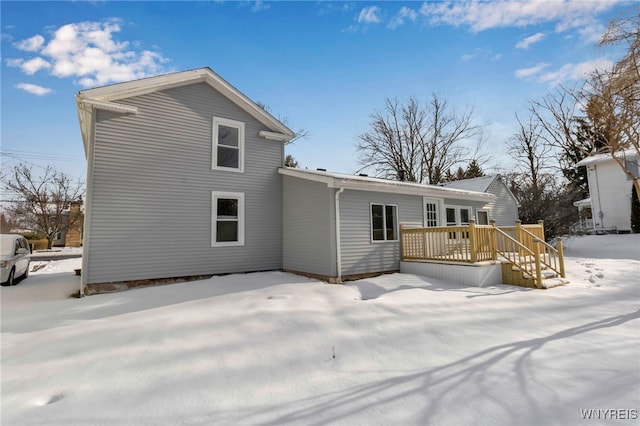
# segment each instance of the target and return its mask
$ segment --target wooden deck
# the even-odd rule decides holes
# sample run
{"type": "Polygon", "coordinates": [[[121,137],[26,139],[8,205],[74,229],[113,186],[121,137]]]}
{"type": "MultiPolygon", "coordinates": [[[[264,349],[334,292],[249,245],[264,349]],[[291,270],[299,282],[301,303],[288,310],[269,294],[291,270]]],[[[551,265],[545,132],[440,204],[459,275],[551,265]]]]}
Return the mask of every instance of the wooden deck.
{"type": "Polygon", "coordinates": [[[565,278],[562,241],[558,240],[556,248],[544,241],[544,228],[543,223],[524,225],[518,222],[512,227],[497,227],[494,222],[490,225],[477,225],[472,221],[466,226],[415,228],[401,227],[401,261],[440,262],[459,262],[465,264],[489,261],[500,261],[503,265],[503,279],[504,283],[530,287],[545,288],[558,281],[544,281],[553,278],[565,278]]]}

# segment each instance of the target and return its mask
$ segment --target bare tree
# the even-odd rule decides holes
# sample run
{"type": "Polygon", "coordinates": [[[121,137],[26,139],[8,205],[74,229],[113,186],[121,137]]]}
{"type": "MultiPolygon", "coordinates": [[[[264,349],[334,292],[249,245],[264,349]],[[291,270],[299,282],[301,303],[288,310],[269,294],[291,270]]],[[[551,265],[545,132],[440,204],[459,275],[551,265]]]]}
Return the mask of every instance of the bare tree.
{"type": "Polygon", "coordinates": [[[432,94],[432,99],[423,108],[413,96],[402,106],[397,99],[386,99],[385,108],[381,111],[375,111],[371,116],[371,130],[360,135],[356,146],[359,153],[359,164],[363,167],[359,170],[371,169],[376,176],[432,184],[437,184],[444,180],[447,173],[455,166],[473,160],[479,152],[478,146],[481,142],[482,127],[473,123],[473,110],[469,108],[461,113],[450,109],[444,99],[432,94]],[[462,142],[477,139],[476,149],[472,150],[462,142]]]}
{"type": "Polygon", "coordinates": [[[523,122],[516,113],[516,119],[518,123],[518,128],[517,133],[513,136],[508,145],[508,152],[515,162],[515,170],[528,182],[534,193],[539,193],[541,190],[542,176],[550,170],[549,160],[551,156],[552,150],[551,146],[547,144],[542,136],[542,126],[535,117],[530,115],[528,119],[523,122]]]}
{"type": "MultiPolygon", "coordinates": [[[[299,140],[303,139],[307,139],[310,137],[311,133],[307,130],[303,128],[294,131],[294,136],[288,141],[284,143],[287,145],[292,144],[299,140]]],[[[257,100],[256,104],[261,108],[270,114],[272,114],[271,108],[267,105],[257,100]]],[[[287,126],[289,125],[288,122],[289,121],[287,117],[282,117],[278,116],[277,119],[287,126]]]]}
{"type": "Polygon", "coordinates": [[[600,45],[624,45],[626,49],[625,55],[609,70],[600,70],[594,73],[585,89],[586,107],[586,114],[588,118],[603,136],[606,142],[606,148],[623,171],[633,182],[636,191],[640,192],[640,182],[637,170],[631,170],[627,165],[626,158],[630,153],[640,159],[640,14],[631,18],[612,21],[600,42],[600,45]]]}
{"type": "Polygon", "coordinates": [[[46,236],[48,241],[48,248],[51,248],[56,233],[64,231],[77,225],[81,217],[79,209],[70,209],[72,202],[80,201],[84,193],[83,184],[80,180],[74,181],[67,175],[58,171],[49,165],[41,176],[37,176],[32,172],[32,168],[24,164],[19,164],[14,167],[12,171],[2,177],[4,186],[15,195],[9,208],[12,212],[13,216],[22,218],[26,224],[30,224],[34,231],[46,236]]]}
{"type": "Polygon", "coordinates": [[[580,160],[601,150],[606,144],[601,136],[589,122],[588,118],[582,115],[580,90],[561,86],[539,100],[530,101],[529,113],[534,117],[541,129],[540,136],[548,146],[552,147],[557,153],[555,157],[558,163],[552,167],[557,167],[575,188],[585,197],[588,192],[586,170],[575,166],[580,160]]]}

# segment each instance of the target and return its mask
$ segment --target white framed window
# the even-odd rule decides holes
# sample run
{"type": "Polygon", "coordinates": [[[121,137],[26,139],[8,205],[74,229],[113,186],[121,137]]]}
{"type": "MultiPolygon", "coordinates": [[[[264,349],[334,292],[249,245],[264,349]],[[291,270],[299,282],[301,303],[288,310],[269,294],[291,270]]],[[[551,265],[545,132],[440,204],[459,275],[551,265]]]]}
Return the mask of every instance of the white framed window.
{"type": "Polygon", "coordinates": [[[220,192],[212,191],[212,246],[244,246],[244,193],[220,192]]]}
{"type": "Polygon", "coordinates": [[[487,210],[477,210],[476,213],[476,223],[479,225],[489,225],[489,211],[487,210]]]}
{"type": "Polygon", "coordinates": [[[375,204],[370,204],[371,226],[371,239],[373,242],[378,241],[398,241],[397,209],[397,205],[393,205],[375,204]]]}
{"type": "Polygon", "coordinates": [[[237,121],[218,117],[214,117],[212,133],[213,137],[212,150],[212,169],[216,169],[243,172],[244,161],[244,123],[237,121]]]}
{"type": "Polygon", "coordinates": [[[445,206],[446,218],[446,226],[460,226],[469,224],[469,220],[472,216],[472,210],[470,207],[460,206],[454,206],[449,205],[445,206]]]}
{"type": "Polygon", "coordinates": [[[440,225],[440,206],[441,201],[437,199],[427,198],[423,198],[423,205],[424,227],[436,227],[440,225]]]}

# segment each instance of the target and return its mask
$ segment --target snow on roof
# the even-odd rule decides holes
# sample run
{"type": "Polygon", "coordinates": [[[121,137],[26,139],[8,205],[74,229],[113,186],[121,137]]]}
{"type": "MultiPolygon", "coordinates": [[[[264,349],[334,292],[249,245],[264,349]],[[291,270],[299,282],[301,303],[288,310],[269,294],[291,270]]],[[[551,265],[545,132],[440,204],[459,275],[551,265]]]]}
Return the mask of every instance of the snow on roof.
{"type": "Polygon", "coordinates": [[[327,184],[330,188],[343,188],[367,191],[386,192],[425,196],[434,196],[490,202],[496,196],[489,194],[483,192],[442,187],[437,185],[429,185],[420,183],[390,180],[386,179],[371,177],[364,175],[352,175],[343,173],[329,172],[322,170],[311,170],[285,167],[279,169],[280,174],[327,184]]]}
{"type": "Polygon", "coordinates": [[[487,190],[493,182],[493,181],[497,179],[499,175],[493,175],[489,176],[485,176],[443,183],[439,185],[446,187],[471,191],[486,192],[487,190]]]}
{"type": "MultiPolygon", "coordinates": [[[[598,163],[609,161],[613,161],[612,154],[610,153],[601,153],[603,154],[598,154],[587,157],[576,163],[576,167],[585,166],[598,163]]],[[[638,157],[638,152],[634,149],[628,149],[628,150],[617,152],[616,156],[620,158],[634,158],[638,157]]]]}
{"type": "Polygon", "coordinates": [[[579,207],[591,207],[591,198],[585,198],[587,199],[580,200],[573,203],[574,206],[579,207]]]}

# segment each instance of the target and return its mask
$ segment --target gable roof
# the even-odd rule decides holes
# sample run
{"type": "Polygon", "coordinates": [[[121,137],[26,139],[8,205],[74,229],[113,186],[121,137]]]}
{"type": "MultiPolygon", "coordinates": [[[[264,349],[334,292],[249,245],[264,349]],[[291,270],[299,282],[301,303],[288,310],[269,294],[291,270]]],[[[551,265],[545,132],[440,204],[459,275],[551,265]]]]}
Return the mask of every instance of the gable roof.
{"type": "Polygon", "coordinates": [[[424,184],[412,182],[398,181],[384,179],[365,176],[330,172],[322,170],[311,170],[286,167],[278,169],[280,174],[316,182],[324,183],[330,188],[342,188],[355,190],[394,193],[410,195],[444,197],[450,198],[488,202],[492,201],[496,197],[492,194],[467,190],[447,188],[441,186],[424,184]]]}
{"type": "Polygon", "coordinates": [[[518,206],[521,205],[513,193],[503,180],[500,174],[499,174],[474,178],[460,180],[439,184],[446,187],[472,191],[487,192],[493,183],[498,180],[500,181],[518,206]]]}
{"type": "MultiPolygon", "coordinates": [[[[587,157],[576,163],[575,167],[585,166],[614,160],[611,153],[601,153],[603,154],[598,154],[587,157]]],[[[633,149],[627,149],[629,150],[620,151],[615,154],[619,158],[634,158],[638,157],[638,153],[633,149]]]]}
{"type": "Polygon", "coordinates": [[[192,84],[203,82],[215,89],[252,116],[271,131],[261,132],[261,136],[267,139],[287,141],[294,137],[293,131],[239,91],[208,67],[196,69],[157,76],[79,91],[75,96],[85,153],[88,153],[88,147],[92,114],[95,109],[101,109],[118,112],[125,114],[137,114],[137,107],[116,103],[119,100],[192,84]]]}
{"type": "Polygon", "coordinates": [[[485,176],[454,181],[441,183],[440,185],[452,188],[467,190],[471,191],[486,192],[487,190],[500,175],[494,175],[492,176],[485,176]]]}

